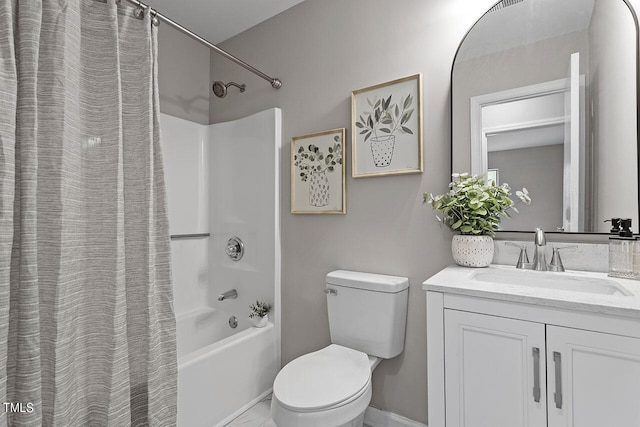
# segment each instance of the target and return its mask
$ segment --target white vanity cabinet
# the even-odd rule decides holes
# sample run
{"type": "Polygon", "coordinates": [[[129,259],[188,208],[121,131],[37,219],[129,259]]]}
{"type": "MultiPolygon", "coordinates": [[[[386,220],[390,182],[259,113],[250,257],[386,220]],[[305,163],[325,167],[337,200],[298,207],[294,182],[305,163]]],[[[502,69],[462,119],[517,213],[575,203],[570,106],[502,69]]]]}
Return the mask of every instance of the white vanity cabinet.
{"type": "Polygon", "coordinates": [[[446,427],[470,427],[493,426],[516,427],[565,427],[640,426],[640,339],[454,310],[444,309],[444,327],[446,427]]]}
{"type": "Polygon", "coordinates": [[[446,392],[446,427],[478,427],[482,426],[541,427],[546,426],[546,420],[544,364],[545,328],[542,324],[452,310],[444,310],[444,337],[446,392]]]}
{"type": "MultiPolygon", "coordinates": [[[[563,292],[554,300],[553,292],[540,296],[501,293],[497,288],[473,288],[469,286],[435,285],[433,278],[424,283],[427,294],[428,401],[429,427],[640,427],[640,311],[634,316],[634,296],[610,310],[600,305],[581,304],[579,295],[571,302],[572,293],[563,292]]],[[[516,292],[518,287],[512,287],[507,290],[516,292]]],[[[611,296],[614,306],[617,300],[611,296]]]]}
{"type": "Polygon", "coordinates": [[[553,427],[640,426],[640,339],[604,333],[547,325],[547,382],[549,390],[547,398],[548,426],[553,427]]]}

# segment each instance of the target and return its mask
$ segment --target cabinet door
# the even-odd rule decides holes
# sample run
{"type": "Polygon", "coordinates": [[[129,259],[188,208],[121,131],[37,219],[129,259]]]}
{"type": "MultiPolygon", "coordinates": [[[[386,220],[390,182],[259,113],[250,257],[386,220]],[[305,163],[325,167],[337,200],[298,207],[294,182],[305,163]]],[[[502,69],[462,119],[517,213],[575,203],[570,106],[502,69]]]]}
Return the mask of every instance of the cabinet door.
{"type": "Polygon", "coordinates": [[[446,427],[546,427],[545,342],[545,328],[543,324],[496,317],[452,310],[445,310],[445,371],[446,393],[446,427]]]}
{"type": "Polygon", "coordinates": [[[547,326],[548,400],[548,409],[549,427],[633,427],[640,426],[640,340],[632,338],[553,326],[547,326]]]}

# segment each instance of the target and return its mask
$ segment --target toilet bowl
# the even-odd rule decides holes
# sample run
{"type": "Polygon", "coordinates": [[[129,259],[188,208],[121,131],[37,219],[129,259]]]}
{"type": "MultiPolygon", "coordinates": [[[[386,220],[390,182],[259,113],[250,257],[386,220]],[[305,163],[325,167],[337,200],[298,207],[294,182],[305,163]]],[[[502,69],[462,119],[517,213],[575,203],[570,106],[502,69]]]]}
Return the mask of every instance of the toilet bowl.
{"type": "Polygon", "coordinates": [[[272,419],[278,427],[362,427],[365,411],[370,402],[372,393],[371,374],[382,358],[390,359],[401,353],[404,346],[409,281],[403,277],[339,270],[327,274],[326,287],[327,303],[331,340],[332,344],[318,351],[301,356],[287,364],[278,374],[274,382],[271,409],[272,419]]]}
{"type": "Polygon", "coordinates": [[[380,359],[368,356],[362,352],[338,345],[332,344],[327,347],[315,352],[304,355],[292,361],[281,370],[274,383],[271,407],[272,416],[278,427],[357,427],[362,425],[365,410],[371,401],[371,371],[379,363],[380,359]]]}

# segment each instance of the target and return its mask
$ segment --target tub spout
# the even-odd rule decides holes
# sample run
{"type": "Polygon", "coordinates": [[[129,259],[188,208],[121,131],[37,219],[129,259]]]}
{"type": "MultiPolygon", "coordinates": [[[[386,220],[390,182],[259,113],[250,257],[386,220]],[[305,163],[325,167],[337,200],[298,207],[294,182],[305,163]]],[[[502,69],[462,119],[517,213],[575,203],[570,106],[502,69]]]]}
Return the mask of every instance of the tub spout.
{"type": "Polygon", "coordinates": [[[236,289],[232,289],[223,293],[218,296],[218,301],[222,301],[226,299],[236,299],[238,295],[236,289]]]}

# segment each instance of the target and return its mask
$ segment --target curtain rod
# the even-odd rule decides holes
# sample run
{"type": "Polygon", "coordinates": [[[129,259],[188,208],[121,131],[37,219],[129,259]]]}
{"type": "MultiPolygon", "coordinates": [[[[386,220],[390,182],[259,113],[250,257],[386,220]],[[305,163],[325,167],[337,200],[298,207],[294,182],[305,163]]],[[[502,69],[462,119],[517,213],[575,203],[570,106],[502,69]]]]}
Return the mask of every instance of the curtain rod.
{"type": "Polygon", "coordinates": [[[280,79],[271,77],[250,65],[229,53],[210,42],[169,18],[153,9],[149,6],[137,0],[125,0],[128,2],[136,6],[149,11],[153,17],[157,18],[194,39],[205,45],[219,54],[268,81],[269,81],[273,88],[278,89],[283,85],[280,79]]]}

